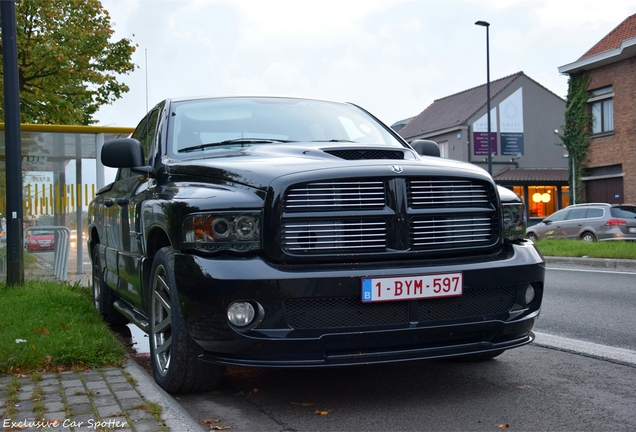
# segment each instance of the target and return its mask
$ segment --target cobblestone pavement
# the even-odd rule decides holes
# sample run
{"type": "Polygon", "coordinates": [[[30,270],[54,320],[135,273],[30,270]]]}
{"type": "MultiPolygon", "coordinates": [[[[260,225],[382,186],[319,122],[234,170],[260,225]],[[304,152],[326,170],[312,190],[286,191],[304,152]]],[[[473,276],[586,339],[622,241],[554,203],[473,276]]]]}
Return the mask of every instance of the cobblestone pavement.
{"type": "Polygon", "coordinates": [[[180,407],[175,401],[156,385],[151,377],[129,358],[125,367],[121,368],[112,367],[78,372],[44,373],[38,381],[31,376],[18,377],[12,376],[0,376],[0,414],[2,430],[51,431],[133,431],[137,432],[156,431],[186,431],[203,430],[180,407]]]}

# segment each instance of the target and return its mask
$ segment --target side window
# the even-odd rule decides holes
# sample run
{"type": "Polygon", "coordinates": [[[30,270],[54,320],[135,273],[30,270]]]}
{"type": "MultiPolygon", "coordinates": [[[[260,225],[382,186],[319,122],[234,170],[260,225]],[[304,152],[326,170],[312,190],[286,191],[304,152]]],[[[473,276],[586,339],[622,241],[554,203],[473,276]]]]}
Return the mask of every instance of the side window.
{"type": "Polygon", "coordinates": [[[160,109],[158,106],[148,114],[138,125],[132,135],[132,138],[139,140],[142,145],[144,152],[144,156],[147,162],[157,131],[157,125],[159,117],[160,109]]]}
{"type": "Polygon", "coordinates": [[[118,181],[132,176],[133,174],[130,168],[120,168],[118,172],[116,177],[116,181],[118,181]]]}
{"type": "Polygon", "coordinates": [[[604,210],[599,208],[590,208],[588,211],[587,218],[599,218],[603,217],[604,214],[604,210]]]}
{"type": "Polygon", "coordinates": [[[567,220],[582,219],[586,218],[586,217],[588,210],[587,208],[576,208],[571,210],[566,219],[567,220]]]}
{"type": "Polygon", "coordinates": [[[550,216],[547,220],[551,222],[558,222],[564,220],[566,215],[568,212],[568,210],[563,210],[559,211],[550,216]]]}

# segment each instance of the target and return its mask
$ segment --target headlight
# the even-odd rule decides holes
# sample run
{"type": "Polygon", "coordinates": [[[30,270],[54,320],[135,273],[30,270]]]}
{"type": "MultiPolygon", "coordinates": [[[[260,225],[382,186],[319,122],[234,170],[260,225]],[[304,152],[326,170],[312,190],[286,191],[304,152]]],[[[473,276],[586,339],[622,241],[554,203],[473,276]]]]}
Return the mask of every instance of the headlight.
{"type": "Polygon", "coordinates": [[[503,203],[502,205],[504,229],[504,234],[505,240],[511,241],[524,238],[526,230],[525,208],[523,203],[503,203]]]}
{"type": "Polygon", "coordinates": [[[244,252],[260,249],[260,212],[228,212],[215,214],[195,214],[187,216],[183,223],[183,236],[182,240],[184,249],[197,249],[211,252],[224,251],[244,252]]]}

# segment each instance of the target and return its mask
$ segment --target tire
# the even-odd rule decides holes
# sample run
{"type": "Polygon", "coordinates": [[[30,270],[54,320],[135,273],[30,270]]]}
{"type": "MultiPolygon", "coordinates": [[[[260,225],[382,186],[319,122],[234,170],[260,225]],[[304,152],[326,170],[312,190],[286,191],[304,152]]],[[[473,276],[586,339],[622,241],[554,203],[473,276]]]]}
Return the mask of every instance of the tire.
{"type": "Polygon", "coordinates": [[[538,237],[533,233],[528,233],[526,236],[528,239],[534,242],[536,242],[538,241],[538,237]]]}
{"type": "Polygon", "coordinates": [[[220,384],[225,371],[225,367],[201,361],[197,358],[202,352],[201,348],[195,343],[187,332],[178,299],[173,271],[174,267],[174,250],[170,247],[165,247],[158,251],[153,261],[149,291],[149,318],[150,354],[154,377],[157,384],[169,393],[192,393],[212,390],[220,384]]]}
{"type": "Polygon", "coordinates": [[[580,239],[587,242],[595,242],[596,240],[596,239],[595,235],[591,232],[583,232],[585,233],[581,234],[580,239]]]}
{"type": "Polygon", "coordinates": [[[92,252],[92,281],[93,303],[105,322],[112,326],[123,326],[128,323],[128,320],[114,308],[114,303],[117,298],[115,294],[110,287],[106,284],[104,280],[99,251],[99,245],[95,245],[92,252]]]}
{"type": "Polygon", "coordinates": [[[494,351],[483,353],[466,355],[453,358],[454,361],[465,362],[480,362],[492,359],[502,354],[506,350],[497,350],[499,351],[494,351]]]}

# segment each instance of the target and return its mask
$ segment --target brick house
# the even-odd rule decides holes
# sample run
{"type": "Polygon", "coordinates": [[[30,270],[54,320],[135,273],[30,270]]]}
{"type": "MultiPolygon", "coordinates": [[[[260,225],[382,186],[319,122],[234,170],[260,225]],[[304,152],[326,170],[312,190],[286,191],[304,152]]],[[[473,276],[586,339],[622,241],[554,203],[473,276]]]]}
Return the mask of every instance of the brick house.
{"type": "MultiPolygon", "coordinates": [[[[555,133],[564,123],[565,101],[561,98],[522,72],[491,81],[491,152],[492,174],[496,183],[513,190],[520,195],[526,204],[531,222],[540,220],[568,205],[569,198],[567,159],[555,133]]],[[[469,162],[486,169],[488,156],[487,85],[482,85],[451,95],[436,100],[417,116],[397,122],[390,126],[409,142],[418,139],[429,139],[438,143],[442,157],[469,162]]]]}
{"type": "Polygon", "coordinates": [[[581,192],[583,200],[589,202],[636,203],[636,13],[626,19],[584,54],[576,61],[558,68],[559,72],[570,75],[585,73],[589,74],[589,85],[587,89],[591,95],[588,102],[593,119],[590,145],[581,180],[581,192]]]}

